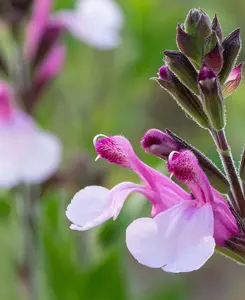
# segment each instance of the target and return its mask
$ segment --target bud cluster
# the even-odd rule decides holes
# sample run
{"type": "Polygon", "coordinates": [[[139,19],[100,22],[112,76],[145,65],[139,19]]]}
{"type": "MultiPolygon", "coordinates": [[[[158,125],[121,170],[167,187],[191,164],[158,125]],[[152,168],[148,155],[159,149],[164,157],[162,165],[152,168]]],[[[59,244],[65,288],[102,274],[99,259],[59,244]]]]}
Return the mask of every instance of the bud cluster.
{"type": "Polygon", "coordinates": [[[222,28],[215,13],[213,20],[201,9],[192,9],[188,14],[184,23],[177,26],[177,34],[176,39],[179,51],[173,50],[164,51],[164,59],[165,65],[159,69],[158,78],[155,78],[163,88],[167,90],[190,117],[196,121],[201,126],[207,129],[211,127],[216,131],[222,130],[225,126],[225,106],[224,99],[233,93],[241,82],[242,72],[242,64],[235,66],[241,47],[240,32],[239,28],[235,30],[223,40],[222,28]]]}

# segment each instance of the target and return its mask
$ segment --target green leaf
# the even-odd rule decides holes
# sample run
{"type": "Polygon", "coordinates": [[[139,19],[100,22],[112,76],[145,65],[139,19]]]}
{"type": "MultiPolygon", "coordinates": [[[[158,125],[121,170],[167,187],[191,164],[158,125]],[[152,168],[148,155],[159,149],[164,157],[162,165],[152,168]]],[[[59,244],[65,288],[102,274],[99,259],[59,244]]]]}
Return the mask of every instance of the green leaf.
{"type": "Polygon", "coordinates": [[[125,300],[129,298],[126,295],[126,288],[123,273],[123,264],[119,255],[118,251],[112,251],[105,260],[88,275],[88,280],[86,288],[87,292],[86,295],[86,299],[93,300],[125,300]]]}
{"type": "Polygon", "coordinates": [[[11,208],[10,204],[9,199],[4,198],[0,197],[0,221],[3,220],[4,220],[9,217],[9,216],[11,212],[11,208]]]}
{"type": "Polygon", "coordinates": [[[169,284],[167,284],[159,290],[150,295],[149,295],[142,299],[145,300],[183,300],[188,299],[188,290],[184,281],[178,281],[180,282],[176,282],[169,284]]]}

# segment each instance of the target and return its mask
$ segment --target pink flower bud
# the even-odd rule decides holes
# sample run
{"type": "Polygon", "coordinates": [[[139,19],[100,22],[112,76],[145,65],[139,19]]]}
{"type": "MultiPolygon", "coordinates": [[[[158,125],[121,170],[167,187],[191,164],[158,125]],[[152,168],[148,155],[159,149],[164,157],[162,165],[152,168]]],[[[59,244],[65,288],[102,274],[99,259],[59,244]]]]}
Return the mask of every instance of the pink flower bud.
{"type": "Polygon", "coordinates": [[[238,87],[242,79],[242,77],[243,63],[240,63],[239,65],[232,70],[225,83],[222,89],[222,91],[224,98],[225,98],[232,94],[238,87]]]}
{"type": "Polygon", "coordinates": [[[159,130],[155,129],[150,129],[152,130],[147,131],[143,137],[141,141],[141,145],[145,150],[148,153],[156,156],[162,158],[168,157],[169,154],[173,151],[178,151],[180,150],[179,145],[173,138],[159,130]]]}
{"type": "Polygon", "coordinates": [[[53,0],[35,0],[34,3],[33,12],[31,18],[31,20],[28,25],[26,33],[25,50],[25,56],[29,59],[30,59],[35,55],[38,45],[47,23],[53,0]]]}
{"type": "Polygon", "coordinates": [[[40,95],[40,94],[49,81],[56,77],[61,71],[62,67],[63,67],[66,53],[66,51],[65,47],[61,44],[57,44],[52,48],[50,52],[47,56],[44,61],[40,66],[37,71],[35,82],[35,92],[36,96],[40,95]]]}
{"type": "Polygon", "coordinates": [[[168,66],[164,65],[161,67],[160,67],[157,74],[161,80],[168,81],[169,81],[169,73],[168,66]]]}

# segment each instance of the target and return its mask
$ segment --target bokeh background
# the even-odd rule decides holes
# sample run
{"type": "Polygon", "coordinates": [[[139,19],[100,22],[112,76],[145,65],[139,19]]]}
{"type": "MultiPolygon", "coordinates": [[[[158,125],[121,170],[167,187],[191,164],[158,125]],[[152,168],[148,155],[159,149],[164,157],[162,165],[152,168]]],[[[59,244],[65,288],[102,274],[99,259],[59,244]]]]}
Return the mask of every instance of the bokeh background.
{"type": "MultiPolygon", "coordinates": [[[[108,221],[103,227],[82,233],[69,231],[69,223],[64,214],[66,206],[75,192],[89,184],[102,184],[110,188],[121,181],[128,180],[138,181],[137,177],[129,171],[102,161],[94,162],[95,154],[91,139],[100,132],[107,135],[118,134],[125,135],[132,143],[139,157],[149,164],[164,170],[164,163],[155,158],[145,154],[140,147],[140,139],[148,128],[170,129],[207,154],[215,163],[220,164],[215,148],[208,134],[187,118],[169,95],[150,79],[162,64],[162,52],[166,49],[176,49],[175,38],[176,23],[183,22],[189,8],[200,7],[212,16],[217,12],[226,37],[233,29],[240,27],[242,40],[245,41],[245,2],[241,0],[208,0],[204,1],[192,0],[118,0],[124,12],[125,22],[121,46],[115,50],[105,52],[96,50],[67,35],[65,41],[68,51],[66,63],[62,73],[47,91],[35,111],[35,116],[43,128],[53,131],[61,140],[64,148],[64,157],[61,170],[65,175],[65,179],[51,183],[43,190],[39,205],[40,215],[36,222],[39,230],[38,237],[37,283],[38,299],[45,300],[189,300],[217,299],[228,300],[244,299],[245,291],[245,268],[217,254],[213,256],[203,268],[190,274],[170,274],[140,265],[128,253],[125,243],[125,230],[128,224],[137,217],[149,215],[149,211],[146,201],[134,196],[128,201],[117,222],[108,221]]],[[[24,291],[25,272],[18,269],[18,261],[22,258],[25,235],[22,229],[22,221],[19,215],[19,204],[13,192],[0,192],[0,300],[26,300],[24,291]]],[[[237,164],[245,141],[244,127],[245,121],[245,82],[227,101],[227,133],[237,164]]],[[[56,0],[55,9],[72,7],[74,3],[70,0],[56,0]]],[[[245,60],[245,50],[242,49],[240,60],[245,60]]]]}

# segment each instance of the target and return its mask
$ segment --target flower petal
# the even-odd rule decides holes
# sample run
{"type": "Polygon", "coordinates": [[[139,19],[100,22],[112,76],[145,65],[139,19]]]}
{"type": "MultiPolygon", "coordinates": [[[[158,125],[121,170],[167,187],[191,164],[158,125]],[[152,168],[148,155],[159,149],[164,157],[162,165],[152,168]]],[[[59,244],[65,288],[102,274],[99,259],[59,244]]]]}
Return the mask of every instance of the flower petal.
{"type": "Polygon", "coordinates": [[[21,112],[17,111],[13,111],[11,120],[1,120],[0,125],[0,187],[7,188],[12,187],[16,185],[21,181],[22,177],[23,166],[22,164],[24,156],[26,152],[26,148],[29,144],[32,136],[35,134],[36,128],[35,124],[32,119],[25,114],[21,112]]]}
{"type": "Polygon", "coordinates": [[[123,20],[123,16],[120,7],[114,1],[110,0],[79,0],[76,9],[73,11],[64,11],[57,14],[56,18],[60,20],[64,25],[69,30],[78,38],[82,40],[91,45],[100,49],[111,49],[117,47],[120,42],[120,36],[119,32],[122,26],[123,20]]]}
{"type": "Polygon", "coordinates": [[[232,94],[238,87],[242,79],[243,63],[240,64],[232,70],[225,83],[223,86],[222,91],[223,95],[225,98],[232,94]]]}
{"type": "Polygon", "coordinates": [[[127,227],[126,234],[126,243],[129,250],[134,257],[140,263],[149,267],[154,268],[158,268],[162,267],[167,264],[168,260],[168,252],[161,242],[159,230],[158,226],[154,219],[148,218],[141,218],[136,220],[127,227]]]}
{"type": "Polygon", "coordinates": [[[169,262],[163,269],[164,271],[176,273],[183,272],[188,272],[196,270],[203,266],[206,261],[213,255],[215,247],[215,242],[213,237],[214,225],[214,219],[212,209],[210,204],[206,204],[200,208],[194,207],[188,207],[179,209],[180,214],[174,227],[171,231],[168,242],[172,244],[172,262],[169,262]],[[183,227],[183,231],[179,229],[183,227]]]}
{"type": "Polygon", "coordinates": [[[117,218],[126,199],[130,193],[135,191],[143,193],[145,187],[129,182],[124,182],[117,185],[111,190],[105,188],[100,186],[89,186],[83,189],[76,194],[72,200],[70,205],[68,206],[66,214],[68,218],[73,224],[71,225],[71,229],[78,230],[87,230],[93,227],[95,227],[103,223],[109,219],[113,217],[114,221],[117,218]]]}
{"type": "Polygon", "coordinates": [[[51,176],[57,169],[59,165],[61,159],[61,155],[62,149],[60,142],[55,136],[47,132],[43,131],[37,131],[29,142],[29,145],[26,145],[26,151],[22,161],[21,180],[32,183],[39,183],[45,180],[51,176]]]}
{"type": "Polygon", "coordinates": [[[109,196],[112,202],[113,212],[113,220],[115,220],[118,216],[122,208],[122,207],[130,193],[135,192],[141,193],[141,194],[145,195],[146,188],[144,186],[140,185],[130,182],[124,182],[122,183],[117,185],[110,191],[110,195],[109,196]]]}
{"type": "Polygon", "coordinates": [[[206,204],[200,208],[196,206],[196,201],[185,201],[180,204],[173,207],[157,215],[154,219],[146,218],[136,220],[127,228],[126,237],[126,242],[129,250],[134,257],[142,264],[155,268],[160,267],[169,272],[187,272],[195,270],[199,268],[210,258],[214,251],[215,245],[213,237],[213,214],[210,204],[206,204]]]}
{"type": "Polygon", "coordinates": [[[71,202],[67,208],[66,215],[69,220],[73,223],[71,229],[84,231],[99,225],[112,217],[112,213],[110,209],[110,205],[109,190],[103,187],[99,186],[89,186],[76,193],[71,202]]]}

